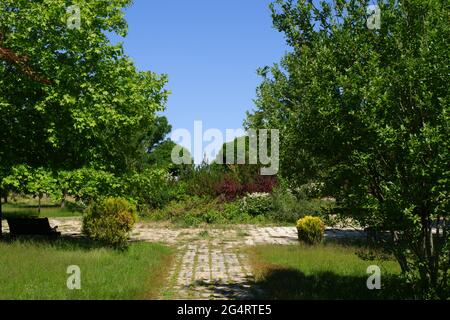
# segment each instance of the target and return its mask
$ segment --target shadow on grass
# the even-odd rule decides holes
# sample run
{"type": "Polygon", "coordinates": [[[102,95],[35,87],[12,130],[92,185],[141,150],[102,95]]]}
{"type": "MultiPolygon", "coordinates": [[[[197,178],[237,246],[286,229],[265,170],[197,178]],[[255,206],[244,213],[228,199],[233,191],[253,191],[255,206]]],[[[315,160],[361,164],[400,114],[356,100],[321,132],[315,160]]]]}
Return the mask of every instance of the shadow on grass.
{"type": "Polygon", "coordinates": [[[107,249],[119,251],[126,251],[127,247],[116,247],[106,244],[103,242],[95,241],[87,238],[83,236],[78,236],[65,235],[55,238],[48,237],[44,236],[22,236],[12,237],[8,234],[6,234],[0,238],[0,243],[12,245],[16,244],[33,245],[46,246],[60,250],[69,251],[73,251],[78,250],[87,251],[101,249],[107,249]]]}
{"type": "Polygon", "coordinates": [[[407,299],[410,295],[398,277],[394,276],[387,276],[381,278],[382,286],[381,290],[369,290],[366,285],[367,277],[347,276],[340,275],[330,272],[317,273],[313,275],[306,275],[300,271],[295,269],[288,269],[272,267],[266,273],[262,280],[258,281],[255,285],[260,288],[261,295],[257,297],[258,299],[279,300],[344,300],[403,299],[407,299]]]}

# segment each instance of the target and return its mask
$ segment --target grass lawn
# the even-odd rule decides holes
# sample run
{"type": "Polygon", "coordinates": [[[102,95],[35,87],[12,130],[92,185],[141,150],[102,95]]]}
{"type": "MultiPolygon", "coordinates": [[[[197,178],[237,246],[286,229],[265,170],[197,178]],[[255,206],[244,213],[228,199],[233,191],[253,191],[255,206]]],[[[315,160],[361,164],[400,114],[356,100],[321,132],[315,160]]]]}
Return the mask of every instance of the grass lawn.
{"type": "Polygon", "coordinates": [[[44,202],[41,208],[41,212],[39,215],[37,201],[32,199],[21,199],[16,202],[10,202],[6,204],[3,204],[3,218],[5,219],[11,217],[43,217],[52,218],[69,217],[82,216],[82,211],[73,204],[68,202],[66,208],[61,208],[60,205],[49,202],[44,202]]]}
{"type": "Polygon", "coordinates": [[[36,299],[40,300],[59,299],[87,299],[92,300],[115,299],[125,300],[134,299],[153,299],[157,297],[164,283],[165,274],[172,259],[172,249],[158,244],[140,243],[132,244],[126,251],[118,251],[113,249],[96,246],[83,240],[63,239],[52,242],[34,240],[8,241],[0,241],[0,299],[36,299]],[[81,290],[69,290],[66,285],[68,277],[67,268],[72,265],[80,266],[81,272],[81,290]]]}
{"type": "Polygon", "coordinates": [[[267,299],[391,299],[406,298],[398,277],[400,270],[398,263],[392,260],[385,261],[380,258],[371,257],[371,261],[363,260],[357,252],[368,254],[368,250],[357,246],[342,245],[334,243],[314,246],[297,245],[293,246],[281,246],[271,245],[255,247],[249,249],[253,269],[257,282],[266,292],[262,298],[267,299]],[[371,265],[378,265],[381,269],[381,290],[368,290],[366,285],[368,277],[367,267],[371,265]]]}

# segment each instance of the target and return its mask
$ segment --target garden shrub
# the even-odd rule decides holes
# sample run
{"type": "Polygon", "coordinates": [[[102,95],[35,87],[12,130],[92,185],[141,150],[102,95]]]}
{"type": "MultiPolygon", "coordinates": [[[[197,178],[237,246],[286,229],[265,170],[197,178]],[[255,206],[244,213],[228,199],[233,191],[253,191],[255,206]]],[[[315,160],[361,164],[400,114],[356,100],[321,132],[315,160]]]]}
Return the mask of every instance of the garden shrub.
{"type": "Polygon", "coordinates": [[[223,199],[228,201],[232,201],[234,200],[242,194],[244,188],[243,187],[237,178],[229,174],[227,174],[222,177],[222,179],[215,185],[214,189],[215,191],[215,195],[219,196],[223,199]]]}
{"type": "Polygon", "coordinates": [[[324,237],[325,225],[322,220],[318,217],[307,216],[297,221],[297,226],[298,236],[299,240],[308,244],[316,244],[321,243],[324,237]]]}
{"type": "Polygon", "coordinates": [[[231,223],[247,223],[251,221],[253,217],[248,214],[247,212],[243,212],[241,208],[241,202],[239,201],[235,201],[233,202],[228,202],[223,204],[222,213],[224,220],[231,223]]]}
{"type": "Polygon", "coordinates": [[[238,173],[232,174],[227,172],[222,178],[215,186],[215,195],[220,197],[228,201],[232,201],[247,194],[260,193],[271,193],[276,185],[276,178],[269,176],[262,176],[256,173],[255,176],[247,177],[240,177],[238,173]]]}
{"type": "Polygon", "coordinates": [[[177,195],[178,189],[171,181],[169,173],[164,169],[147,169],[142,172],[130,174],[124,179],[126,183],[124,183],[127,187],[126,194],[132,197],[137,202],[139,206],[148,206],[154,208],[161,208],[177,195]]]}
{"type": "Polygon", "coordinates": [[[243,185],[243,191],[246,193],[272,193],[274,189],[277,185],[277,179],[273,176],[262,176],[259,173],[243,185]]]}
{"type": "Polygon", "coordinates": [[[83,217],[83,232],[88,238],[114,246],[125,246],[128,240],[130,232],[131,232],[136,221],[136,208],[126,200],[121,198],[108,198],[103,200],[92,203],[87,209],[83,217]]]}
{"type": "Polygon", "coordinates": [[[316,198],[320,197],[323,193],[325,188],[324,183],[314,182],[309,182],[311,183],[304,184],[295,189],[298,195],[303,198],[316,198]]]}
{"type": "Polygon", "coordinates": [[[162,208],[154,210],[150,210],[144,214],[146,217],[152,220],[169,220],[173,222],[181,222],[187,225],[196,225],[203,222],[208,223],[218,221],[217,215],[220,213],[214,211],[219,211],[220,207],[220,203],[215,199],[205,196],[202,197],[198,196],[186,196],[181,199],[176,201],[174,200],[170,201],[167,205],[162,208]]]}
{"type": "Polygon", "coordinates": [[[280,184],[276,186],[272,194],[273,204],[273,208],[269,215],[273,220],[277,221],[293,223],[306,216],[323,216],[334,206],[333,202],[316,198],[310,198],[293,191],[286,183],[281,182],[280,184]]]}
{"type": "Polygon", "coordinates": [[[212,165],[207,165],[205,164],[200,166],[194,170],[187,176],[183,176],[182,178],[186,183],[186,188],[187,194],[199,196],[216,196],[216,187],[219,182],[223,176],[223,172],[220,167],[212,165]]]}
{"type": "Polygon", "coordinates": [[[190,226],[198,225],[203,223],[208,224],[217,223],[221,224],[232,223],[240,223],[261,222],[265,221],[266,216],[252,216],[247,213],[242,211],[241,206],[241,201],[227,202],[221,201],[220,198],[192,196],[185,196],[182,200],[169,202],[167,205],[160,209],[151,209],[144,213],[145,218],[155,221],[165,220],[190,226]]]}
{"type": "Polygon", "coordinates": [[[251,193],[244,197],[241,202],[241,211],[247,213],[252,216],[265,215],[273,209],[272,196],[268,193],[251,193]]]}

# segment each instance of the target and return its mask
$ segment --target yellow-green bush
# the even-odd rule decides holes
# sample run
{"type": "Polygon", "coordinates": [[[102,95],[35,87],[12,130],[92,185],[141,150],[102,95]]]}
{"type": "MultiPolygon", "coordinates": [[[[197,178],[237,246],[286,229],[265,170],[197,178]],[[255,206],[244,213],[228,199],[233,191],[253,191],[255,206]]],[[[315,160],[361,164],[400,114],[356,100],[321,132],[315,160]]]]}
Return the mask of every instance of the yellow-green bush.
{"type": "Polygon", "coordinates": [[[126,200],[121,198],[108,198],[94,203],[88,207],[83,217],[83,233],[90,239],[103,242],[115,246],[122,246],[126,245],[130,234],[136,221],[136,208],[126,200]]]}
{"type": "Polygon", "coordinates": [[[297,226],[298,236],[299,240],[308,244],[316,244],[322,242],[324,235],[325,229],[325,225],[323,221],[318,217],[307,216],[297,221],[297,226]]]}

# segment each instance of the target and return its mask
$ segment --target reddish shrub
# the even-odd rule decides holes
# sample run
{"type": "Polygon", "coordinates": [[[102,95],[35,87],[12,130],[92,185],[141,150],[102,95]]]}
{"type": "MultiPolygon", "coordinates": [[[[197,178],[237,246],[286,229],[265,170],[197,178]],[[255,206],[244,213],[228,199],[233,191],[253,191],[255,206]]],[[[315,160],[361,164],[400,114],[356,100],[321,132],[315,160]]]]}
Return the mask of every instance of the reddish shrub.
{"type": "Polygon", "coordinates": [[[243,196],[246,194],[258,192],[267,193],[271,193],[276,185],[276,178],[271,176],[262,176],[258,175],[250,180],[243,183],[240,183],[236,177],[229,175],[225,175],[221,181],[215,185],[215,189],[216,195],[227,201],[231,201],[236,199],[238,197],[243,196]]]}
{"type": "Polygon", "coordinates": [[[217,195],[222,196],[227,200],[230,201],[235,199],[242,194],[243,187],[238,180],[232,177],[227,175],[218,183],[216,184],[215,189],[217,195]]]}

